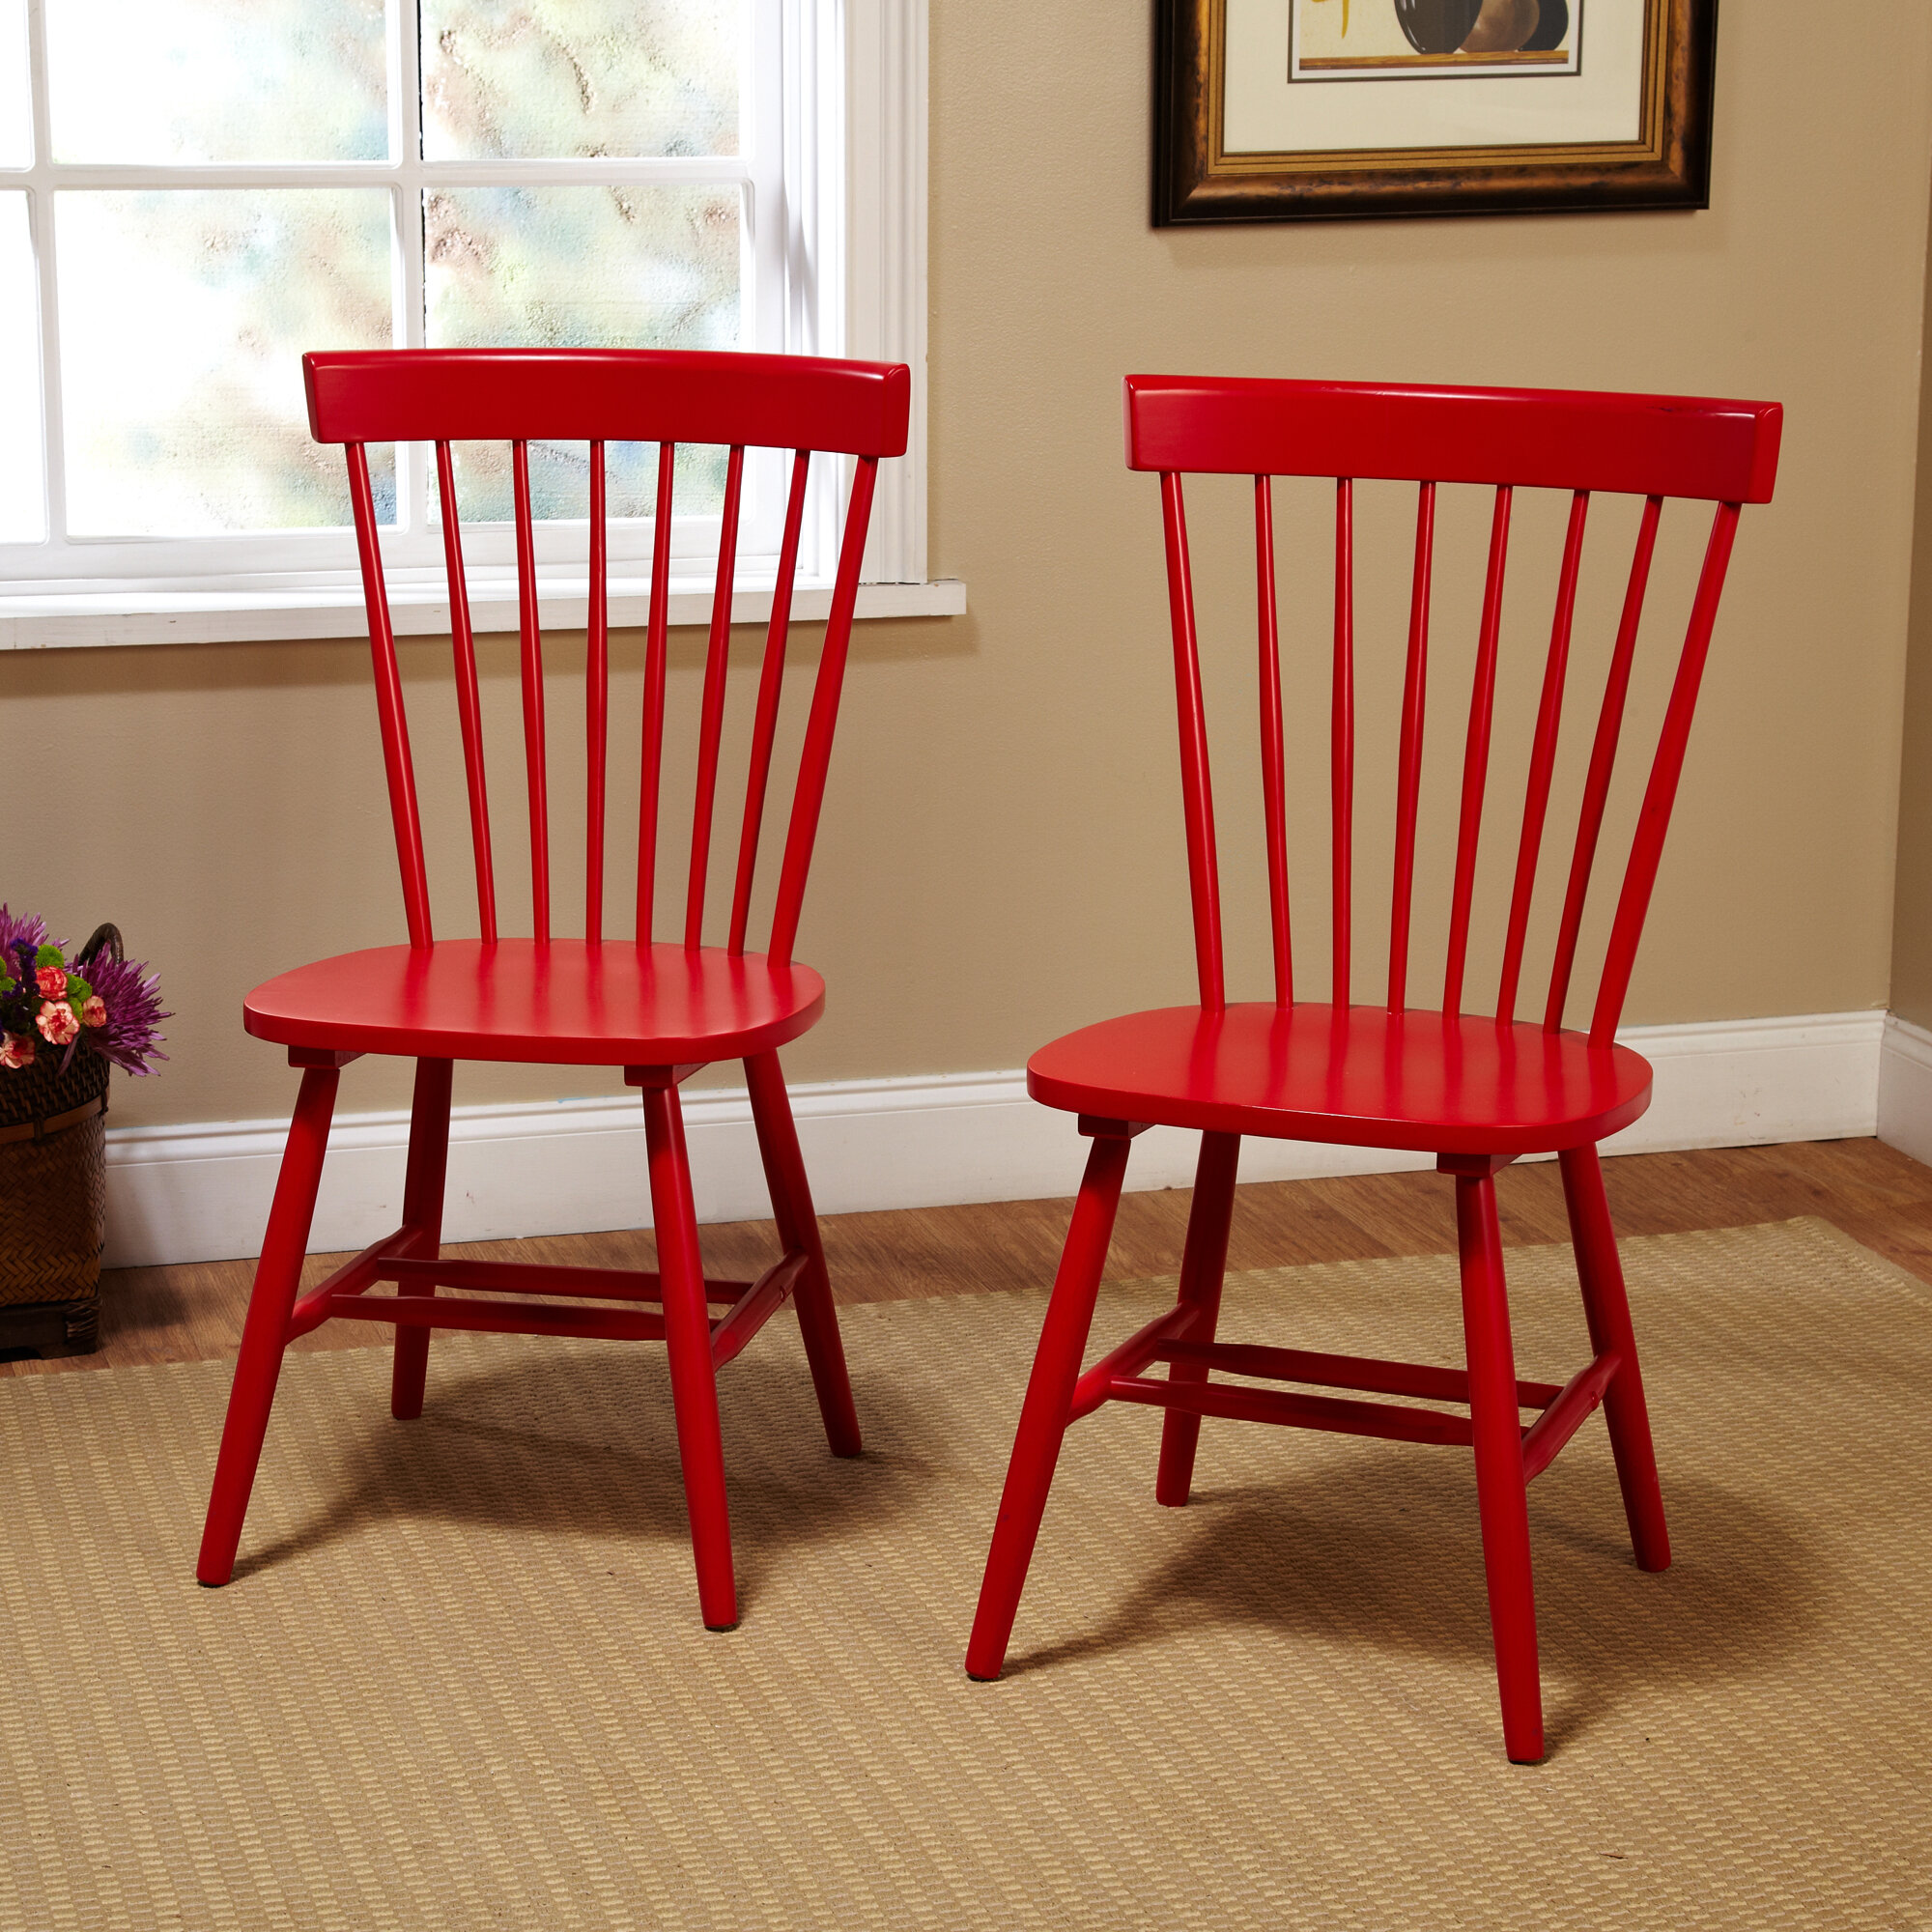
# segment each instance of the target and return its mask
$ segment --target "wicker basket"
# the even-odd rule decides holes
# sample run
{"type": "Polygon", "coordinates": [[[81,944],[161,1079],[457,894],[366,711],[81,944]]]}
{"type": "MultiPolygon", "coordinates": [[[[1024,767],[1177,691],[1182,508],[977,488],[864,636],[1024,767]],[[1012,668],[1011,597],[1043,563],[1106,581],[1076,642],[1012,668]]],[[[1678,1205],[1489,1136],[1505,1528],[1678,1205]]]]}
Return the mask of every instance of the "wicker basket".
{"type": "MultiPolygon", "coordinates": [[[[39,1350],[42,1353],[90,1352],[98,1344],[99,1285],[104,1234],[105,1183],[104,1134],[109,1064],[91,1051],[76,1051],[62,1071],[63,1053],[43,1047],[32,1067],[0,1073],[0,1350],[39,1350]]],[[[122,957],[120,933],[111,924],[98,929],[74,960],[79,968],[102,950],[122,957]]]]}

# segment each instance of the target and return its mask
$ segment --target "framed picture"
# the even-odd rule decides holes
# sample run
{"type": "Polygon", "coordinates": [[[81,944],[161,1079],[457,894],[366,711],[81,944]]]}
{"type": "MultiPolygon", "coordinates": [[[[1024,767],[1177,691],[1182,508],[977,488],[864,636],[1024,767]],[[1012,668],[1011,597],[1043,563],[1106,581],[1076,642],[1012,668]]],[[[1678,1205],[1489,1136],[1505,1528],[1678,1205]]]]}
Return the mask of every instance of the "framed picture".
{"type": "Polygon", "coordinates": [[[1157,53],[1154,225],[1462,213],[1707,206],[1717,0],[1160,0],[1157,53]]]}

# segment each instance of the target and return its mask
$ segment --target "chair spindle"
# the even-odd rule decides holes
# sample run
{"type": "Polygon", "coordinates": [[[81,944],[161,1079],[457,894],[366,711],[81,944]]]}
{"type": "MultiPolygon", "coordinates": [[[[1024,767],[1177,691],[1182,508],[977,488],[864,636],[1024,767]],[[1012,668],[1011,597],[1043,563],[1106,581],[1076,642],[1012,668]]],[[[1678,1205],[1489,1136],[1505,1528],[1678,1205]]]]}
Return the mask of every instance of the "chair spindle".
{"type": "Polygon", "coordinates": [[[732,600],[745,449],[734,444],[729,453],[700,718],[698,766],[694,810],[691,861],[684,943],[689,949],[700,947],[728,662],[732,600]]]}
{"type": "Polygon", "coordinates": [[[1260,637],[1260,731],[1271,935],[1276,1002],[1284,1007],[1293,1003],[1293,983],[1286,824],[1284,725],[1280,659],[1278,606],[1275,577],[1271,477],[1256,476],[1257,601],[1260,637]]]}
{"type": "Polygon", "coordinates": [[[463,559],[451,443],[441,440],[435,444],[459,720],[463,745],[477,895],[480,937],[488,944],[497,940],[497,912],[478,681],[472,622],[463,559]]]}
{"type": "Polygon", "coordinates": [[[1477,659],[1472,684],[1470,716],[1466,743],[1443,1003],[1443,1010],[1453,1014],[1461,1011],[1479,837],[1492,721],[1497,653],[1514,487],[1503,484],[1496,492],[1477,659]]]}
{"type": "Polygon", "coordinates": [[[1334,655],[1331,696],[1332,963],[1330,1003],[1338,1007],[1348,1007],[1350,997],[1352,828],[1354,775],[1354,726],[1353,497],[1351,478],[1337,479],[1334,622],[1334,655]]]}
{"type": "Polygon", "coordinates": [[[585,722],[586,737],[586,833],[585,936],[592,944],[601,943],[603,932],[609,697],[608,536],[605,443],[599,440],[589,444],[589,534],[585,722]]]}
{"type": "Polygon", "coordinates": [[[529,484],[527,441],[516,440],[512,444],[519,605],[520,662],[529,815],[533,932],[539,943],[551,937],[551,911],[543,664],[538,615],[533,520],[529,484]]]}
{"type": "Polygon", "coordinates": [[[1544,1025],[1550,1033],[1561,1029],[1590,880],[1613,771],[1663,499],[1652,495],[1645,501],[1579,810],[1578,828],[1554,956],[1544,1025]]]}
{"type": "Polygon", "coordinates": [[[1581,490],[1574,492],[1527,781],[1518,860],[1495,1015],[1504,1024],[1513,1023],[1534,886],[1557,748],[1589,495],[1581,490]]]}
{"type": "Polygon", "coordinates": [[[745,952],[752,895],[781,695],[793,589],[810,460],[809,449],[795,453],[756,702],[727,951],[737,956],[745,952]]]}
{"type": "Polygon", "coordinates": [[[878,459],[862,455],[856,462],[838,570],[802,748],[792,813],[781,862],[768,956],[778,967],[790,964],[824,792],[861,574],[864,545],[876,485],[878,459]]]}
{"type": "Polygon", "coordinates": [[[1167,554],[1184,818],[1201,1005],[1218,1010],[1225,1003],[1218,883],[1209,766],[1181,477],[1176,471],[1161,472],[1164,528],[1167,554]]]}
{"type": "Polygon", "coordinates": [[[638,945],[651,944],[653,930],[662,757],[665,731],[668,668],[668,593],[675,445],[668,440],[659,446],[652,569],[649,597],[641,741],[636,935],[638,945]]]}
{"type": "Polygon", "coordinates": [[[1718,504],[1686,637],[1642,805],[1607,949],[1590,1037],[1597,1045],[1611,1044],[1631,976],[1680,778],[1700,682],[1742,506],[1734,501],[1718,504]]]}
{"type": "Polygon", "coordinates": [[[347,463],[364,585],[386,781],[391,805],[410,943],[413,947],[428,947],[434,940],[419,812],[400,674],[383,569],[365,444],[346,443],[347,463]]]}
{"type": "Polygon", "coordinates": [[[1426,708],[1427,667],[1435,530],[1435,484],[1425,480],[1418,487],[1415,554],[1399,746],[1398,789],[1387,999],[1389,1011],[1401,1011],[1406,1005],[1416,833],[1426,708]]]}

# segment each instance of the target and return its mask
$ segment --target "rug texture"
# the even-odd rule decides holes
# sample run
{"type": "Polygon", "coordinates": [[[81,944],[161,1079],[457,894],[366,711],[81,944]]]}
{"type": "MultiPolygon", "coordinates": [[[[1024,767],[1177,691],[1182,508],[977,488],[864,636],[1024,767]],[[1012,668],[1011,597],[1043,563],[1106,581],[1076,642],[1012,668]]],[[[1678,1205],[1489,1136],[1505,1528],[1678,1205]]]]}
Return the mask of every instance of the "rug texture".
{"type": "MultiPolygon", "coordinates": [[[[868,1449],[856,1463],[829,1459],[788,1316],[725,1373],[724,1402],[744,1624],[721,1636],[699,1627],[661,1350],[476,1336],[437,1338],[421,1422],[390,1422],[384,1349],[290,1358],[234,1584],[201,1591],[191,1569],[230,1371],[220,1363],[6,1380],[0,1392],[0,1922],[10,1928],[1503,1926],[1913,1927],[1932,1922],[1932,1297],[1817,1220],[1626,1243],[1677,1562],[1662,1577],[1634,1570],[1600,1417],[1530,1492],[1551,1755],[1535,1769],[1503,1760],[1467,1452],[1208,1422],[1192,1508],[1152,1501],[1158,1414],[1113,1405],[1070,1435],[1003,1681],[973,1685],[959,1664],[1042,1300],[1007,1294],[854,1307],[841,1314],[868,1449]]],[[[1303,1267],[1234,1278],[1222,1327],[1229,1338],[1459,1361],[1455,1263],[1448,1257],[1303,1267]]],[[[1568,1249],[1510,1252],[1520,1373],[1560,1381],[1585,1353],[1568,1249]]],[[[1155,1311],[1161,1283],[1104,1291],[1094,1352],[1155,1311]]]]}

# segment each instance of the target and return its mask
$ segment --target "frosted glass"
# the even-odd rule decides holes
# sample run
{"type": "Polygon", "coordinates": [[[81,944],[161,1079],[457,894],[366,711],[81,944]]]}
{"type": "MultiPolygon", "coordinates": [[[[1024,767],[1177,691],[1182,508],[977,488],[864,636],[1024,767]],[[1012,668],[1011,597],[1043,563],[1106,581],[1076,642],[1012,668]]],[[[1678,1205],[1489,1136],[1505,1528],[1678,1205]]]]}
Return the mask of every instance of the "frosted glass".
{"type": "Polygon", "coordinates": [[[739,62],[745,28],[745,0],[422,0],[425,158],[707,156],[736,154],[739,146],[739,62]]]}
{"type": "Polygon", "coordinates": [[[32,164],[32,128],[28,74],[25,0],[0,0],[0,167],[24,167],[32,164]]]}
{"type": "Polygon", "coordinates": [[[67,162],[254,162],[387,159],[388,151],[384,0],[45,0],[54,157],[67,162]]]}
{"type": "MultiPolygon", "coordinates": [[[[431,346],[594,346],[733,350],[740,346],[740,202],[734,188],[650,187],[454,188],[425,196],[427,339],[431,346]]],[[[538,517],[582,518],[587,514],[587,452],[531,450],[532,500],[538,517]]],[[[466,517],[502,519],[510,515],[507,453],[479,445],[459,451],[459,499],[466,517]]],[[[656,453],[650,445],[612,445],[606,455],[611,515],[637,518],[654,510],[656,453]]],[[[723,454],[693,451],[674,483],[679,512],[715,511],[722,497],[723,454]]]]}
{"type": "Polygon", "coordinates": [[[0,542],[38,542],[46,536],[39,371],[40,357],[36,312],[36,280],[28,230],[26,194],[16,191],[0,193],[0,542]]]}
{"type": "MultiPolygon", "coordinates": [[[[298,355],[309,349],[388,347],[394,339],[391,301],[391,220],[387,192],[362,189],[63,191],[56,198],[63,398],[70,528],[91,535],[205,534],[341,525],[351,521],[341,450],[313,443],[307,430],[298,355]]],[[[393,463],[386,451],[376,485],[385,521],[393,521],[393,463]]]]}

